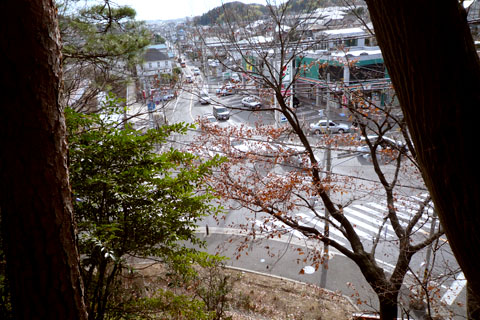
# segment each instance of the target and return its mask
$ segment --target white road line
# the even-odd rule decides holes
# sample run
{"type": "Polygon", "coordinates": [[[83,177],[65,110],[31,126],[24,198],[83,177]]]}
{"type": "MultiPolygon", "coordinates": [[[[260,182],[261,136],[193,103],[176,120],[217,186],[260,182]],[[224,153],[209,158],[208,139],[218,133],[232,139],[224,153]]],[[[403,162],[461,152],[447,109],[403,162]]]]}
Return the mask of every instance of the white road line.
{"type": "Polygon", "coordinates": [[[180,90],[180,94],[177,96],[174,107],[172,111],[172,115],[174,114],[179,100],[180,100],[181,95],[183,94],[183,90],[180,90]]]}
{"type": "MultiPolygon", "coordinates": [[[[379,228],[382,224],[382,221],[380,221],[374,217],[372,216],[362,215],[362,216],[367,218],[366,220],[370,221],[376,225],[376,227],[373,226],[355,218],[351,215],[357,215],[361,214],[357,211],[347,207],[343,208],[344,212],[349,213],[348,217],[350,222],[356,226],[359,226],[364,229],[371,231],[375,236],[377,232],[378,233],[379,228]]],[[[389,232],[387,231],[392,229],[390,228],[386,230],[388,235],[389,232]]],[[[371,240],[372,236],[370,236],[371,240]]]]}
{"type": "MultiPolygon", "coordinates": [[[[373,235],[369,233],[362,231],[362,229],[365,230],[373,231],[373,234],[376,234],[378,232],[378,228],[375,228],[359,220],[354,218],[349,214],[349,221],[354,225],[356,232],[361,238],[369,240],[373,239],[373,235]]],[[[324,222],[315,217],[312,218],[309,214],[301,213],[296,216],[310,218],[310,223],[316,227],[318,224],[323,230],[324,222]],[[312,220],[316,220],[315,224],[311,222],[312,220]]],[[[340,231],[335,228],[331,227],[329,230],[337,236],[343,238],[341,239],[346,239],[340,231]]],[[[356,211],[352,210],[351,214],[356,214],[356,211]]],[[[307,222],[306,218],[303,222],[307,222]]],[[[347,208],[344,208],[344,212],[345,210],[347,208]]]]}
{"type": "MultiPolygon", "coordinates": [[[[397,210],[397,216],[402,220],[406,221],[410,221],[411,220],[411,216],[408,216],[400,211],[397,210]]],[[[368,205],[379,209],[386,213],[387,211],[386,206],[383,206],[379,204],[371,202],[372,203],[368,203],[368,205]]],[[[426,222],[426,218],[422,218],[418,221],[422,223],[423,223],[423,228],[430,228],[431,223],[430,222],[426,222]]],[[[404,225],[404,226],[408,224],[408,222],[402,222],[401,220],[401,224],[404,225]]]]}
{"type": "MultiPolygon", "coordinates": [[[[296,230],[295,230],[290,227],[279,221],[271,221],[270,223],[275,225],[277,228],[274,230],[282,230],[282,229],[292,234],[299,239],[307,239],[307,237],[300,232],[296,230]]],[[[255,223],[256,225],[266,229],[268,231],[273,231],[274,229],[270,226],[269,225],[262,222],[263,221],[256,220],[255,223]]]]}
{"type": "Polygon", "coordinates": [[[290,232],[299,239],[305,239],[309,238],[307,237],[300,232],[290,227],[279,221],[273,221],[272,223],[281,228],[283,228],[288,231],[290,232]]]}
{"type": "Polygon", "coordinates": [[[467,282],[463,273],[462,271],[458,276],[457,278],[451,285],[444,294],[440,300],[448,305],[451,305],[456,299],[460,293],[466,285],[467,282]]]}
{"type": "MultiPolygon", "coordinates": [[[[316,217],[313,217],[304,213],[299,213],[295,215],[300,218],[298,222],[299,224],[303,224],[306,226],[310,226],[317,227],[321,228],[322,233],[324,229],[324,227],[323,222],[316,217]]],[[[329,232],[339,238],[343,240],[345,240],[346,239],[342,233],[337,229],[332,227],[333,228],[329,228],[329,232]]],[[[342,241],[336,240],[337,242],[343,246],[346,246],[344,242],[342,241]]]]}

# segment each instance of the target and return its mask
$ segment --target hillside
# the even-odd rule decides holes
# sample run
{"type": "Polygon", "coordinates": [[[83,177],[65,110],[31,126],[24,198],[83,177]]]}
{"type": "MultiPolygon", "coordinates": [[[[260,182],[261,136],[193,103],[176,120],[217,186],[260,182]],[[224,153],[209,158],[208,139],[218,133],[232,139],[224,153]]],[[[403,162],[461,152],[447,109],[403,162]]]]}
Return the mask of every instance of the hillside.
{"type": "MultiPolygon", "coordinates": [[[[222,6],[217,7],[200,16],[194,18],[194,23],[201,25],[207,25],[220,24],[228,20],[247,21],[252,21],[260,19],[267,14],[269,9],[265,6],[260,4],[246,4],[238,1],[226,3],[222,6]],[[226,17],[225,12],[228,12],[229,17],[226,17]]],[[[293,0],[289,2],[290,11],[300,13],[317,8],[343,4],[342,0],[293,0]]]]}

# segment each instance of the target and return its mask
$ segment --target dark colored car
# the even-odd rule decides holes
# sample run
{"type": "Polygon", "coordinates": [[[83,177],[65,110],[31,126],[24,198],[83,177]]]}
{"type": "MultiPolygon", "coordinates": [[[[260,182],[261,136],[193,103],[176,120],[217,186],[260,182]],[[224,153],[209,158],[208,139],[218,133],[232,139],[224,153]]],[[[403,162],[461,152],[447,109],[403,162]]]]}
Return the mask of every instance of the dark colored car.
{"type": "Polygon", "coordinates": [[[298,108],[300,106],[300,102],[298,98],[294,96],[293,99],[293,106],[294,108],[298,108]]]}

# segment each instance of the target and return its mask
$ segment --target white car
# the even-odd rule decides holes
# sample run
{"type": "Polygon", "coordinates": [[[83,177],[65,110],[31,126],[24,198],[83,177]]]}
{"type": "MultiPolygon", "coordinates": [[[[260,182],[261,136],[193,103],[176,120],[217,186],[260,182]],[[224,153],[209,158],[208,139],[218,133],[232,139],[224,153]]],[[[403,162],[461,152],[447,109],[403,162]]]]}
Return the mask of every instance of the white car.
{"type": "Polygon", "coordinates": [[[210,113],[208,113],[204,115],[204,118],[210,123],[216,123],[217,121],[216,117],[212,114],[210,113]]]}
{"type": "Polygon", "coordinates": [[[241,100],[243,106],[248,107],[251,109],[259,109],[261,106],[261,104],[256,98],[252,97],[246,97],[241,100]]]}
{"type": "Polygon", "coordinates": [[[239,158],[243,158],[249,154],[253,155],[266,157],[271,156],[276,156],[278,153],[278,147],[273,143],[267,141],[253,140],[245,140],[240,142],[232,147],[238,152],[236,156],[239,158]]]}
{"type": "Polygon", "coordinates": [[[235,86],[228,84],[224,86],[223,87],[216,90],[217,95],[219,95],[223,96],[235,94],[235,86]]]}
{"type": "Polygon", "coordinates": [[[318,122],[310,124],[310,131],[315,134],[322,134],[330,132],[331,133],[345,133],[350,131],[350,127],[348,125],[340,123],[337,123],[333,121],[321,120],[318,121],[318,122]]]}
{"type": "Polygon", "coordinates": [[[195,76],[200,75],[200,71],[198,67],[197,69],[196,66],[193,70],[193,72],[195,76]]]}
{"type": "Polygon", "coordinates": [[[202,90],[199,94],[198,99],[199,97],[199,101],[202,105],[206,104],[210,104],[211,102],[210,96],[206,90],[202,90]]]}
{"type": "MultiPolygon", "coordinates": [[[[390,138],[391,137],[382,136],[378,142],[379,137],[376,135],[371,135],[367,136],[372,145],[378,143],[377,151],[388,149],[397,150],[401,151],[402,149],[405,150],[406,146],[404,142],[390,138]]],[[[361,136],[360,140],[365,144],[360,146],[356,150],[365,158],[370,158],[370,149],[366,142],[366,138],[361,136]]]]}

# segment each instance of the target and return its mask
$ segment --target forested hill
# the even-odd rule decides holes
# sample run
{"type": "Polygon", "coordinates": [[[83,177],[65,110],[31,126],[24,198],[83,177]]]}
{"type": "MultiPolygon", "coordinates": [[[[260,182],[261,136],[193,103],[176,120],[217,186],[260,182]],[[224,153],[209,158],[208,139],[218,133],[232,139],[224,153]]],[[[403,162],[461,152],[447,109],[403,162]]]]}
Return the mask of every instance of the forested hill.
{"type": "MultiPolygon", "coordinates": [[[[250,21],[259,19],[267,13],[269,9],[265,6],[260,4],[246,4],[238,1],[226,3],[222,6],[217,7],[200,16],[194,18],[194,23],[201,25],[209,25],[226,22],[225,12],[232,14],[231,18],[235,17],[235,20],[241,20],[250,21]]],[[[292,12],[304,12],[310,9],[335,5],[340,5],[344,2],[340,0],[294,0],[289,3],[290,8],[292,12]]]]}
{"type": "Polygon", "coordinates": [[[233,15],[237,18],[248,20],[253,20],[261,18],[268,10],[266,6],[259,4],[247,4],[237,1],[235,2],[226,3],[222,6],[217,7],[198,17],[195,17],[195,23],[202,25],[208,25],[225,22],[225,11],[233,15]]]}

